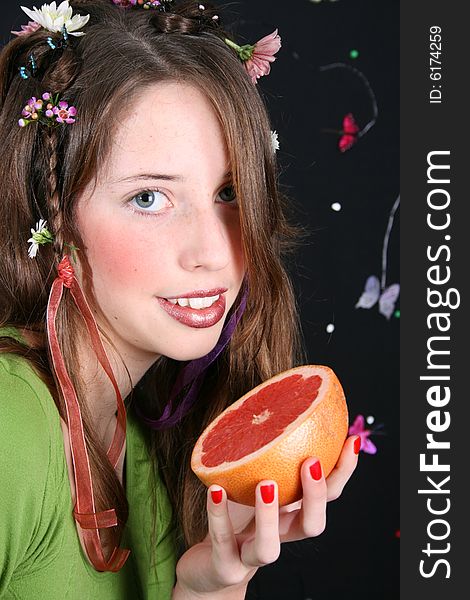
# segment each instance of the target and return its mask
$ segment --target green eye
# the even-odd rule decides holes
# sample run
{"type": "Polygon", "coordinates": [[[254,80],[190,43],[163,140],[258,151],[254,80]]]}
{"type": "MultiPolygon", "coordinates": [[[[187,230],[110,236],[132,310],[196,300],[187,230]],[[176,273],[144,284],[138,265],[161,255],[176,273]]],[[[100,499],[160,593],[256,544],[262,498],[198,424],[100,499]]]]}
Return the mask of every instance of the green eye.
{"type": "Polygon", "coordinates": [[[234,188],[232,185],[224,187],[219,193],[219,196],[224,203],[227,202],[232,202],[236,200],[236,196],[234,188]]]}
{"type": "Polygon", "coordinates": [[[152,206],[155,201],[154,194],[154,192],[145,192],[135,197],[136,204],[140,207],[143,208],[147,208],[151,206],[152,206]]]}
{"type": "Polygon", "coordinates": [[[157,190],[148,190],[140,193],[132,198],[130,203],[135,207],[141,209],[146,212],[156,212],[160,210],[165,207],[168,203],[165,195],[157,190]]]}

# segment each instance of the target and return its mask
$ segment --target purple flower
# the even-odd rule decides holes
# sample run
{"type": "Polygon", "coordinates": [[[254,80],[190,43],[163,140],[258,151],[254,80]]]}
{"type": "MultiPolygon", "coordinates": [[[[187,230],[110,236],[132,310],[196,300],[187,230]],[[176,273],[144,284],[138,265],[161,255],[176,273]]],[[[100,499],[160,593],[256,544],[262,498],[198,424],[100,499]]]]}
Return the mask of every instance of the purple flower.
{"type": "Polygon", "coordinates": [[[67,102],[59,101],[59,107],[55,106],[52,113],[56,115],[56,121],[59,123],[64,123],[70,124],[75,122],[74,116],[75,117],[77,113],[77,109],[73,106],[69,107],[67,102]]]}
{"type": "Polygon", "coordinates": [[[49,127],[55,125],[55,123],[64,124],[62,123],[71,124],[75,122],[77,113],[77,109],[73,106],[69,106],[68,102],[63,101],[59,101],[57,105],[53,101],[51,92],[44,92],[40,99],[33,97],[29,99],[27,104],[23,107],[21,116],[26,118],[21,119],[18,123],[21,128],[33,121],[37,121],[40,123],[49,127]]]}
{"type": "Polygon", "coordinates": [[[134,6],[139,6],[143,8],[152,8],[150,7],[156,8],[162,4],[160,0],[113,0],[114,4],[123,8],[128,8],[134,6]]]}

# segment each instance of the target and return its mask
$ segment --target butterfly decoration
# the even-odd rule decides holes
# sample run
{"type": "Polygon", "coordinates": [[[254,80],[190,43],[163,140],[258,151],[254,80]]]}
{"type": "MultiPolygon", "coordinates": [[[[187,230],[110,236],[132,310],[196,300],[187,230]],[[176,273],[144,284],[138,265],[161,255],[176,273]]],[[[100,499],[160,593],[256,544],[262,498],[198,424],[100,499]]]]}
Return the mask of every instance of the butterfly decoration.
{"type": "Polygon", "coordinates": [[[363,415],[359,414],[356,417],[353,423],[349,428],[348,435],[359,435],[361,439],[361,446],[360,450],[366,453],[371,454],[377,454],[377,448],[373,442],[369,438],[369,436],[378,433],[377,429],[381,429],[382,425],[378,425],[373,429],[365,429],[365,420],[363,415]]]}
{"type": "Polygon", "coordinates": [[[379,279],[373,275],[367,278],[364,290],[354,308],[363,308],[368,309],[374,306],[378,300],[379,312],[389,320],[395,309],[395,305],[400,293],[400,285],[397,283],[391,285],[382,290],[380,284],[379,279]]]}
{"type": "Polygon", "coordinates": [[[351,148],[357,141],[358,137],[359,127],[356,123],[355,119],[352,113],[348,113],[343,119],[343,127],[340,138],[338,143],[339,151],[344,152],[351,148]]]}
{"type": "Polygon", "coordinates": [[[52,37],[47,37],[47,43],[50,47],[53,50],[65,48],[68,46],[68,42],[69,36],[67,29],[65,25],[63,25],[61,33],[62,35],[61,39],[58,41],[54,41],[52,37]]]}
{"type": "Polygon", "coordinates": [[[33,53],[31,53],[28,58],[28,67],[22,66],[19,69],[20,75],[22,79],[27,79],[31,77],[35,77],[37,69],[37,67],[35,59],[33,53]]]}

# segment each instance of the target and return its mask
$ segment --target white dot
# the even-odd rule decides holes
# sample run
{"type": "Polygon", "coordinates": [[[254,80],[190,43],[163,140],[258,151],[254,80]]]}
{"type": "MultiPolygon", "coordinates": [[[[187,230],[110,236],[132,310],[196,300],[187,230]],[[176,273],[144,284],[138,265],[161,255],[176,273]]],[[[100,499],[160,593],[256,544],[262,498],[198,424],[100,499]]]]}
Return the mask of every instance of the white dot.
{"type": "Polygon", "coordinates": [[[445,240],[449,241],[451,238],[451,236],[449,235],[445,235],[445,240]]]}
{"type": "Polygon", "coordinates": [[[332,210],[333,210],[337,212],[341,210],[341,204],[337,202],[336,202],[331,205],[332,210]]]}
{"type": "Polygon", "coordinates": [[[334,324],[330,323],[326,326],[326,331],[327,333],[331,333],[333,332],[335,328],[334,324]]]}
{"type": "Polygon", "coordinates": [[[375,418],[371,415],[370,415],[366,417],[366,420],[367,424],[373,424],[375,420],[375,418]]]}

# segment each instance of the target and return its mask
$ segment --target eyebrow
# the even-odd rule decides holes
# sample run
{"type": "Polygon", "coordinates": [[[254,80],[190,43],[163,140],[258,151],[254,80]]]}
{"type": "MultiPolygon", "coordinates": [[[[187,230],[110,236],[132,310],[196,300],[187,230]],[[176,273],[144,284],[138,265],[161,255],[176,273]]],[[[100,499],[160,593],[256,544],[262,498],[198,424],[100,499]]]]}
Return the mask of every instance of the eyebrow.
{"type": "MultiPolygon", "coordinates": [[[[132,181],[149,180],[160,180],[167,181],[184,182],[186,178],[182,176],[178,175],[174,175],[153,173],[145,173],[141,174],[137,174],[122,178],[117,180],[111,183],[119,183],[132,181]]],[[[232,176],[231,170],[223,175],[223,179],[225,179],[232,176]]]]}

